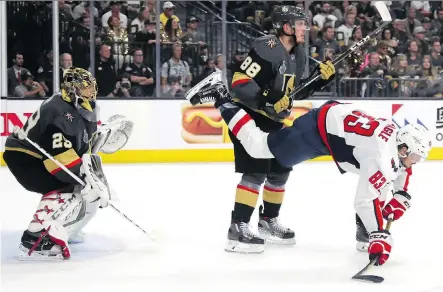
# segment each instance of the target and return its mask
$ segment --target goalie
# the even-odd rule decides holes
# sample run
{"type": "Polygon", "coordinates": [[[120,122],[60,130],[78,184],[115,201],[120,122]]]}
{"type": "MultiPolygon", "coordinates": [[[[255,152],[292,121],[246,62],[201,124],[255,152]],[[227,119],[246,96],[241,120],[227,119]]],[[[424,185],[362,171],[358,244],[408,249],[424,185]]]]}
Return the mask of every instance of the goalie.
{"type": "Polygon", "coordinates": [[[9,169],[16,179],[25,189],[43,195],[27,229],[22,235],[20,247],[20,258],[26,260],[70,259],[70,249],[68,243],[83,242],[81,230],[96,213],[99,207],[106,208],[111,197],[111,193],[102,169],[100,156],[94,153],[100,152],[113,153],[125,145],[131,133],[133,124],[122,117],[112,118],[108,124],[97,127],[98,117],[96,103],[97,87],[96,82],[90,72],[80,68],[71,68],[66,71],[61,86],[61,92],[46,100],[29,118],[21,130],[19,135],[13,134],[7,138],[3,157],[9,169]],[[23,135],[37,144],[55,159],[85,182],[84,188],[56,164],[41,153],[24,139],[23,135]]]}

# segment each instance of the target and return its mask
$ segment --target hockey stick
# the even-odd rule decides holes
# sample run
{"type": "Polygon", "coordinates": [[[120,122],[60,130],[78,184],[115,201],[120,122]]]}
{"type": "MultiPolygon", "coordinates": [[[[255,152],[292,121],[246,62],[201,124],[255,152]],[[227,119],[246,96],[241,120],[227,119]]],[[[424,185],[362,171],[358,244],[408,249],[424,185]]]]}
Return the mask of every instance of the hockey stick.
{"type": "MultiPolygon", "coordinates": [[[[383,21],[382,25],[377,28],[361,40],[353,45],[340,55],[332,62],[335,67],[338,64],[346,58],[352,53],[361,48],[365,44],[372,38],[378,34],[386,27],[391,23],[392,19],[389,11],[386,5],[383,1],[375,1],[374,5],[379,13],[383,21]]],[[[305,88],[313,82],[319,79],[322,76],[317,72],[309,81],[305,83],[298,86],[294,91],[289,94],[289,98],[294,101],[297,94],[298,94],[305,88]]]]}
{"type": "MultiPolygon", "coordinates": [[[[368,269],[375,265],[376,262],[378,261],[379,257],[376,257],[368,263],[365,267],[352,277],[352,279],[356,280],[360,280],[375,283],[380,283],[384,281],[384,278],[380,276],[372,275],[363,275],[368,269]]],[[[387,224],[385,230],[389,231],[390,228],[393,221],[393,219],[389,218],[387,222],[387,224]]]]}
{"type": "MultiPolygon", "coordinates": [[[[85,186],[85,184],[78,176],[73,173],[60,162],[54,158],[36,143],[27,137],[21,128],[15,125],[13,132],[20,140],[25,140],[37,149],[49,159],[53,162],[70,176],[80,184],[80,185],[85,186]]],[[[153,236],[133,221],[123,213],[110,202],[109,201],[109,206],[125,219],[144,233],[152,240],[157,243],[157,241],[153,236]]]]}

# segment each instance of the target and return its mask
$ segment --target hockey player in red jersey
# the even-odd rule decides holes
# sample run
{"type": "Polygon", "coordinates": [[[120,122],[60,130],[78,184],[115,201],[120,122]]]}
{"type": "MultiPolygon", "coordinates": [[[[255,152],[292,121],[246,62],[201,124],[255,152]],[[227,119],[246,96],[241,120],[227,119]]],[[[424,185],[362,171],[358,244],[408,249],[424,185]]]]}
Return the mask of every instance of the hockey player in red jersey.
{"type": "Polygon", "coordinates": [[[217,82],[210,85],[208,89],[190,97],[192,103],[214,101],[228,127],[251,156],[255,158],[275,158],[282,166],[291,167],[306,160],[322,156],[331,155],[341,173],[350,172],[360,174],[354,204],[356,212],[368,233],[368,250],[370,259],[378,258],[377,265],[382,265],[388,260],[393,240],[390,234],[383,226],[383,218],[393,217],[397,221],[410,206],[410,196],[404,188],[405,181],[411,172],[411,166],[426,159],[431,148],[431,139],[429,133],[423,126],[410,124],[400,129],[389,119],[373,117],[353,104],[343,104],[332,100],[317,108],[312,110],[295,120],[292,126],[270,133],[266,133],[260,130],[248,113],[233,103],[223,84],[217,82]],[[388,203],[384,204],[386,194],[393,189],[395,193],[388,203]]]}

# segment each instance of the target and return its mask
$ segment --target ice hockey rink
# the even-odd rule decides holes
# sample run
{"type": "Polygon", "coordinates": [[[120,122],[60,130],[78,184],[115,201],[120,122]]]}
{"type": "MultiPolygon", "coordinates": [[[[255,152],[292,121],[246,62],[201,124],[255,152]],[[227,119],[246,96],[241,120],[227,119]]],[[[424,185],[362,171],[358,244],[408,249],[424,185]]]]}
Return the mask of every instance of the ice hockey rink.
{"type": "MultiPolygon", "coordinates": [[[[265,253],[258,255],[231,254],[224,251],[235,189],[240,176],[233,173],[233,164],[156,164],[104,165],[108,180],[119,196],[116,206],[147,230],[151,230],[159,241],[155,243],[109,208],[99,211],[95,219],[85,228],[86,240],[83,244],[71,245],[72,257],[69,261],[39,263],[17,261],[17,249],[22,232],[27,227],[40,196],[22,190],[5,166],[0,168],[1,212],[1,292],[46,290],[69,291],[256,291],[386,291],[443,292],[442,246],[443,162],[429,161],[415,167],[409,189],[412,206],[402,219],[393,223],[391,230],[394,238],[394,245],[390,260],[384,266],[372,268],[369,273],[385,277],[385,282],[378,284],[351,281],[351,276],[367,264],[368,256],[355,250],[355,223],[353,207],[354,189],[358,178],[352,174],[340,175],[334,164],[330,162],[305,163],[295,167],[287,186],[287,191],[281,213],[282,222],[296,231],[297,245],[289,247],[266,246],[265,253]]],[[[252,222],[255,227],[258,215],[255,211],[252,222]]]]}

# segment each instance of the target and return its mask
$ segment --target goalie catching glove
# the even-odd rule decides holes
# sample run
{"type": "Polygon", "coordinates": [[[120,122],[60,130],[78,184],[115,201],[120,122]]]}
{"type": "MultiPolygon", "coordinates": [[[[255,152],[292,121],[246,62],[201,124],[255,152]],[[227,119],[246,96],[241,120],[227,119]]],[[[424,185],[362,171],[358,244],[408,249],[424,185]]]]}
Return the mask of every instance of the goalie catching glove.
{"type": "Polygon", "coordinates": [[[403,191],[399,191],[395,193],[393,197],[385,207],[382,212],[383,217],[386,219],[392,214],[393,215],[393,219],[394,221],[399,219],[399,218],[403,216],[405,211],[410,208],[411,204],[410,203],[411,197],[407,192],[403,191]]]}
{"type": "Polygon", "coordinates": [[[92,149],[92,153],[102,152],[107,154],[111,154],[123,148],[126,144],[131,136],[134,123],[126,118],[125,116],[119,115],[112,115],[106,123],[104,123],[97,128],[97,133],[94,137],[92,149]]]}

